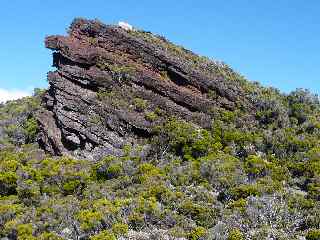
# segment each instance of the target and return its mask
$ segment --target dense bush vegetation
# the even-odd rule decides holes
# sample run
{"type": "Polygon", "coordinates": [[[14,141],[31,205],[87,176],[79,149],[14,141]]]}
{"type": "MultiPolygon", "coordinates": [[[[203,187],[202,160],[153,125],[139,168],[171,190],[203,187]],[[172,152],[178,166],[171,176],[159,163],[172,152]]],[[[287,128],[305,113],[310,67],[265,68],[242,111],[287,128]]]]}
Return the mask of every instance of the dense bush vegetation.
{"type": "MultiPolygon", "coordinates": [[[[318,98],[307,91],[298,90],[288,95],[282,95],[278,91],[248,84],[249,92],[256,107],[255,119],[250,118],[250,113],[242,109],[232,112],[218,108],[214,113],[214,120],[209,129],[204,129],[179,119],[171,118],[154,128],[153,136],[148,143],[152,148],[152,154],[147,158],[142,158],[139,153],[143,147],[126,145],[123,157],[107,156],[96,162],[72,158],[71,156],[51,157],[44,154],[35,143],[37,132],[37,122],[33,114],[39,107],[39,93],[34,96],[0,105],[1,137],[0,160],[0,237],[8,237],[12,239],[75,239],[80,236],[84,239],[114,239],[149,231],[155,239],[168,235],[192,240],[203,239],[319,239],[320,223],[320,115],[318,98]]],[[[144,100],[138,98],[134,100],[135,111],[142,111],[148,106],[144,100]]],[[[147,112],[145,117],[149,121],[155,121],[160,112],[147,112]]],[[[108,98],[110,93],[101,93],[100,98],[108,98]]]]}

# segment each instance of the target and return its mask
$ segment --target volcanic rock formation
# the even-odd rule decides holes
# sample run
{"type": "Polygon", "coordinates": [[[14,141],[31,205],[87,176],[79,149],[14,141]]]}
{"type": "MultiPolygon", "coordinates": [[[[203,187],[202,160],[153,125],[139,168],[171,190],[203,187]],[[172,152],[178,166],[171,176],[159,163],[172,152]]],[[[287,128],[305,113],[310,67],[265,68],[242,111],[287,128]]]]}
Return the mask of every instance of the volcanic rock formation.
{"type": "Polygon", "coordinates": [[[128,144],[134,145],[152,136],[153,127],[160,125],[172,116],[182,119],[207,129],[210,125],[216,108],[232,110],[240,105],[250,109],[249,101],[245,95],[241,81],[233,81],[240,77],[223,63],[212,61],[206,58],[197,56],[192,52],[171,43],[164,38],[147,32],[135,30],[126,30],[118,26],[106,25],[99,22],[82,19],[76,19],[71,25],[67,36],[50,36],[45,39],[45,46],[53,51],[53,65],[58,70],[48,73],[48,80],[50,87],[44,99],[45,109],[38,114],[38,120],[40,124],[40,132],[39,141],[45,150],[55,155],[70,153],[93,159],[106,154],[121,155],[123,147],[128,144]]]}

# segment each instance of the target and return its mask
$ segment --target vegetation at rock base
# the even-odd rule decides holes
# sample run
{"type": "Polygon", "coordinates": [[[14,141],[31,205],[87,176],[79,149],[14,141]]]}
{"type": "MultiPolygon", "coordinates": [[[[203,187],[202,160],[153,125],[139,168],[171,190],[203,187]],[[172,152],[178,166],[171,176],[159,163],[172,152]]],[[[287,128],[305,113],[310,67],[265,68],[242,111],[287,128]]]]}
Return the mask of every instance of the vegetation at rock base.
{"type": "MultiPolygon", "coordinates": [[[[131,157],[132,148],[128,148],[125,155],[121,157],[110,156],[94,162],[66,157],[53,158],[41,152],[34,143],[28,144],[31,138],[25,137],[23,144],[15,145],[14,135],[6,135],[0,154],[0,183],[1,187],[0,210],[0,235],[20,239],[64,239],[68,235],[62,231],[69,228],[71,237],[80,234],[89,234],[90,239],[114,239],[128,236],[128,231],[140,231],[148,228],[165,229],[168,235],[190,239],[246,239],[249,233],[253,238],[264,239],[271,236],[284,239],[294,239],[298,236],[304,236],[308,239],[318,239],[319,219],[319,180],[320,152],[316,119],[318,113],[316,109],[309,112],[304,123],[291,120],[290,128],[278,128],[271,137],[268,129],[251,129],[250,132],[234,126],[235,131],[230,135],[225,127],[232,125],[236,117],[226,117],[225,113],[213,123],[211,129],[205,130],[181,120],[173,118],[155,129],[155,135],[149,144],[154,144],[155,149],[165,147],[169,150],[164,156],[146,161],[138,157],[131,157]],[[249,149],[250,144],[260,148],[259,152],[249,149]],[[240,149],[248,153],[239,156],[240,149]],[[314,127],[310,133],[310,124],[314,127]]],[[[7,103],[1,107],[1,119],[7,119],[7,115],[16,113],[16,104],[36,108],[37,96],[7,103]]],[[[34,136],[34,119],[31,114],[20,126],[28,136],[34,136]]],[[[28,114],[30,107],[23,107],[20,113],[28,114]]]]}

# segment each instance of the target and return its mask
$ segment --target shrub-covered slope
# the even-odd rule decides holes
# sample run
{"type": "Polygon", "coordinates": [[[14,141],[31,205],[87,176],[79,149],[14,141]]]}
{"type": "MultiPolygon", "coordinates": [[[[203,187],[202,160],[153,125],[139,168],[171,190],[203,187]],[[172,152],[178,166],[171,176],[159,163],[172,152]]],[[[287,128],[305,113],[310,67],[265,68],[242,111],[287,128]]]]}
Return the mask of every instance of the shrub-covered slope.
{"type": "Polygon", "coordinates": [[[0,237],[11,239],[201,239],[224,240],[259,239],[320,239],[320,106],[318,97],[305,90],[299,89],[286,95],[273,88],[266,88],[248,81],[225,64],[204,58],[171,43],[162,37],[138,30],[127,31],[116,26],[108,26],[96,21],[77,19],[71,25],[68,36],[51,36],[46,39],[46,46],[54,50],[54,65],[58,70],[48,74],[50,87],[43,97],[43,103],[40,107],[41,94],[0,105],[0,237]]]}

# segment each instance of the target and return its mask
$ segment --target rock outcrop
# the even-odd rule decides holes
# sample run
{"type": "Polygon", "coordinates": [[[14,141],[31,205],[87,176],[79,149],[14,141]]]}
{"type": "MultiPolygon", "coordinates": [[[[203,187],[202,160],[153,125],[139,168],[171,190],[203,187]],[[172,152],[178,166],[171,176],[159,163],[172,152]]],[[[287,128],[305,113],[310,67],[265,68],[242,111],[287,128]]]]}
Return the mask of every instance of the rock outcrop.
{"type": "Polygon", "coordinates": [[[39,140],[44,149],[52,154],[58,155],[66,153],[71,153],[94,159],[106,154],[121,155],[123,146],[127,144],[134,145],[150,137],[154,127],[162,123],[171,116],[183,119],[205,128],[211,125],[213,114],[217,108],[231,110],[242,105],[249,108],[249,104],[240,81],[233,80],[239,76],[223,63],[212,61],[206,58],[197,56],[192,52],[171,43],[164,38],[147,32],[135,30],[128,31],[118,26],[106,25],[99,22],[82,19],[77,19],[72,23],[67,36],[48,36],[45,41],[46,47],[53,50],[53,65],[58,70],[48,73],[48,80],[50,87],[44,99],[45,110],[41,111],[38,116],[41,130],[39,140]]]}

